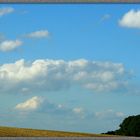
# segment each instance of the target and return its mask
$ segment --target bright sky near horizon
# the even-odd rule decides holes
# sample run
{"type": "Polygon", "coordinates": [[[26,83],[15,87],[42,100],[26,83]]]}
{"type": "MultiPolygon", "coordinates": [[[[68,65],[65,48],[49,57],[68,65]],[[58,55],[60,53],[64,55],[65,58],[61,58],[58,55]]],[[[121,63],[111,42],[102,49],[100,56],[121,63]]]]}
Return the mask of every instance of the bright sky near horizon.
{"type": "Polygon", "coordinates": [[[118,129],[119,125],[124,118],[130,115],[136,115],[140,113],[140,67],[139,63],[140,59],[140,5],[132,4],[45,4],[0,4],[0,126],[10,126],[57,130],[87,132],[100,133],[112,130],[118,129]]]}

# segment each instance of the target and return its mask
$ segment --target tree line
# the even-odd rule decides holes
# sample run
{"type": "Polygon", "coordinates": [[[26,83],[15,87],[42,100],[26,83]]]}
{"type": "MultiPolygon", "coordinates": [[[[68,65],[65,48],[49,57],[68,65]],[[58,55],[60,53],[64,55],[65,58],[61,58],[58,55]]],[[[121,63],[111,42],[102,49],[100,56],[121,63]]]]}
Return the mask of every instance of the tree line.
{"type": "Polygon", "coordinates": [[[117,130],[113,131],[109,131],[106,133],[104,134],[116,135],[131,136],[138,136],[139,138],[140,134],[140,115],[135,115],[137,116],[130,116],[124,119],[123,122],[118,126],[121,127],[117,130]]]}

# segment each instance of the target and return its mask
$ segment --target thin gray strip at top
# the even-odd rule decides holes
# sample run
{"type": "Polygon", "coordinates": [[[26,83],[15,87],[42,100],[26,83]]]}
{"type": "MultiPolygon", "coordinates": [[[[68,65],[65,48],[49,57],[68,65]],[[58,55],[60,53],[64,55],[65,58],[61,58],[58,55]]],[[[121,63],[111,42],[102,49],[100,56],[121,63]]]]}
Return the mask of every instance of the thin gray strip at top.
{"type": "Polygon", "coordinates": [[[140,0],[0,0],[0,3],[140,3],[140,0]]]}

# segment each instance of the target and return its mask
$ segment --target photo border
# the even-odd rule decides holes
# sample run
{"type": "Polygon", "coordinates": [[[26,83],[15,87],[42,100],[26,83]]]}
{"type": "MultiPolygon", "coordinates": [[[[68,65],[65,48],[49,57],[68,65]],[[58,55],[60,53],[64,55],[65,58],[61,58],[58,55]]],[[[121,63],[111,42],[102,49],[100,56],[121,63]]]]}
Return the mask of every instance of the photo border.
{"type": "MultiPolygon", "coordinates": [[[[140,4],[140,0],[0,0],[0,4],[140,4]]],[[[0,140],[16,140],[14,139],[24,140],[28,139],[33,140],[37,139],[38,140],[58,140],[56,139],[65,140],[98,140],[99,137],[0,137],[0,140]]],[[[124,140],[125,140],[129,139],[126,137],[121,138],[124,140]]],[[[113,140],[118,140],[118,138],[113,138],[113,140]]],[[[140,138],[135,138],[133,139],[137,140],[140,138]]],[[[111,138],[106,137],[107,139],[108,140],[111,138]]],[[[103,140],[105,140],[104,137],[103,140]]],[[[101,137],[100,139],[102,139],[101,137]]]]}

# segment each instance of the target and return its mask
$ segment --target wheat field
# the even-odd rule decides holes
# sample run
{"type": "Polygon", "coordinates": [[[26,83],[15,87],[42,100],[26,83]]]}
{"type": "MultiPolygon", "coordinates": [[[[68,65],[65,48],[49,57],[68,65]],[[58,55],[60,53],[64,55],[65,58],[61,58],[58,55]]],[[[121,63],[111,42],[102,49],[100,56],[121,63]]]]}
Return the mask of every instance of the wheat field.
{"type": "Polygon", "coordinates": [[[109,135],[95,134],[86,133],[72,132],[56,131],[48,130],[40,130],[34,129],[22,128],[6,127],[0,127],[0,137],[100,137],[107,136],[109,135]]]}

